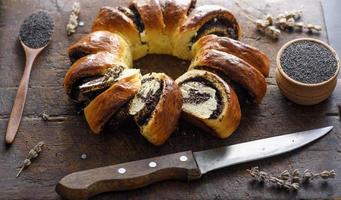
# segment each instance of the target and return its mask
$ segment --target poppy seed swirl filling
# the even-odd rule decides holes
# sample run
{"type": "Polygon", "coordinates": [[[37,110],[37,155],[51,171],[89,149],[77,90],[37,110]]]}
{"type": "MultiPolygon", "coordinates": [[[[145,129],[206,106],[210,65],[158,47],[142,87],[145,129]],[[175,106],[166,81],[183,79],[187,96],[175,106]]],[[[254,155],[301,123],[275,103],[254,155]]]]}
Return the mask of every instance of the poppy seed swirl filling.
{"type": "Polygon", "coordinates": [[[132,5],[128,7],[130,8],[122,7],[118,7],[119,12],[120,11],[132,20],[134,23],[140,34],[141,33],[145,30],[144,24],[138,11],[134,5],[132,5]]]}
{"type": "Polygon", "coordinates": [[[137,124],[140,126],[147,124],[153,113],[161,97],[164,85],[164,82],[155,78],[148,74],[143,77],[142,82],[141,80],[142,85],[138,92],[135,96],[131,103],[129,111],[130,116],[131,115],[137,115],[137,124]]]}
{"type": "Polygon", "coordinates": [[[195,69],[201,70],[205,70],[213,73],[217,75],[221,78],[227,83],[231,86],[236,93],[239,101],[242,102],[249,101],[247,102],[252,102],[252,101],[255,97],[255,95],[253,94],[246,88],[244,86],[233,80],[222,72],[223,71],[215,70],[207,66],[195,66],[195,69]]]}
{"type": "Polygon", "coordinates": [[[139,33],[139,36],[141,40],[141,44],[145,45],[147,42],[142,40],[142,36],[141,36],[145,30],[145,27],[142,19],[140,14],[135,6],[133,4],[128,7],[130,8],[122,7],[118,7],[119,12],[120,11],[132,20],[136,27],[139,33]]]}
{"type": "Polygon", "coordinates": [[[123,72],[124,68],[123,66],[116,66],[118,67],[113,67],[108,70],[107,72],[102,75],[99,75],[88,77],[83,78],[77,81],[76,82],[73,86],[71,91],[71,95],[72,99],[76,100],[79,102],[85,102],[90,101],[110,87],[117,79],[121,74],[123,72]]]}
{"type": "Polygon", "coordinates": [[[212,34],[219,36],[225,36],[233,39],[238,40],[238,35],[237,31],[238,31],[237,27],[237,23],[233,24],[228,20],[222,17],[216,17],[208,21],[202,26],[200,28],[196,33],[191,39],[191,44],[193,44],[202,37],[207,35],[212,34]]]}
{"type": "Polygon", "coordinates": [[[178,84],[180,88],[183,98],[183,108],[182,108],[185,112],[192,113],[201,118],[208,119],[216,119],[222,112],[224,106],[222,101],[222,97],[220,91],[209,81],[201,77],[194,77],[186,80],[178,84]]]}

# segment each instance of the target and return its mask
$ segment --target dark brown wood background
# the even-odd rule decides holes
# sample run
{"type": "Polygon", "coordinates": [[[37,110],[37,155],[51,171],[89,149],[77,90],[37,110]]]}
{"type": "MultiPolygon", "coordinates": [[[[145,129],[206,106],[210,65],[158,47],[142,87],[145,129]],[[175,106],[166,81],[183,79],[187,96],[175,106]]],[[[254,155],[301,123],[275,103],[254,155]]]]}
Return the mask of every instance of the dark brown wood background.
{"type": "MultiPolygon", "coordinates": [[[[79,28],[77,34],[67,37],[65,33],[65,28],[73,1],[65,0],[0,0],[0,128],[1,132],[0,143],[0,199],[60,199],[53,189],[59,179],[69,173],[81,170],[188,150],[195,151],[303,130],[333,125],[335,129],[322,139],[313,144],[291,153],[264,160],[231,167],[213,172],[203,176],[201,180],[190,182],[171,181],[155,184],[146,188],[133,191],[99,195],[93,199],[209,199],[310,198],[330,198],[341,197],[341,130],[340,115],[337,104],[341,104],[341,84],[340,80],[332,96],[321,104],[307,107],[294,104],[285,99],[280,93],[274,80],[275,56],[280,47],[289,40],[300,37],[313,37],[327,41],[325,27],[320,35],[311,35],[295,33],[283,33],[280,40],[276,42],[255,32],[253,24],[245,18],[234,1],[214,0],[207,1],[199,0],[198,5],[211,4],[222,5],[232,10],[236,15],[244,31],[243,42],[257,47],[267,53],[271,59],[271,74],[268,80],[268,93],[260,105],[242,105],[242,120],[239,128],[229,139],[221,140],[190,126],[186,122],[181,122],[178,129],[162,147],[156,147],[148,143],[134,128],[118,130],[96,136],[91,134],[83,117],[78,115],[74,104],[70,102],[64,93],[62,85],[64,75],[70,64],[66,54],[66,48],[89,31],[92,22],[99,8],[105,5],[127,5],[126,1],[105,0],[101,1],[81,0],[81,20],[85,22],[85,26],[79,28]],[[36,61],[33,68],[24,115],[17,137],[13,145],[7,149],[3,140],[17,87],[23,71],[24,63],[24,53],[18,42],[18,31],[21,23],[29,14],[38,9],[45,9],[55,18],[56,28],[52,43],[42,53],[36,61]],[[307,168],[316,171],[327,169],[336,169],[337,179],[326,182],[317,181],[304,187],[296,193],[288,193],[269,187],[254,184],[245,169],[257,165],[272,173],[278,174],[285,169],[298,169],[302,171],[307,168]],[[16,179],[16,168],[25,157],[30,148],[43,139],[47,145],[40,157],[16,179]],[[64,116],[67,120],[59,122],[44,122],[38,115],[43,111],[52,116],[64,116]],[[79,159],[83,153],[89,157],[85,160],[79,159]]],[[[256,16],[267,12],[275,14],[287,10],[302,8],[304,22],[324,25],[321,6],[319,0],[289,1],[280,0],[256,1],[240,1],[241,6],[252,12],[256,16]]],[[[145,71],[163,71],[174,77],[185,71],[188,63],[169,56],[150,55],[134,63],[145,71]]]]}

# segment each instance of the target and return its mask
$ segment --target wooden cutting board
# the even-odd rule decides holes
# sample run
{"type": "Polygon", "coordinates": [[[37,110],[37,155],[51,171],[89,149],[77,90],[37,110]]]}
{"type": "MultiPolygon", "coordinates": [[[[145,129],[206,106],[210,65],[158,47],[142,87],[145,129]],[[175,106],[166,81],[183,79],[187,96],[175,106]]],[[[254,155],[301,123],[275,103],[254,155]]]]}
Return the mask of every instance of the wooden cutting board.
{"type": "MultiPolygon", "coordinates": [[[[23,52],[19,44],[17,35],[21,22],[32,12],[38,9],[48,10],[55,19],[56,29],[51,45],[40,55],[33,68],[24,115],[15,143],[8,149],[4,144],[3,137],[0,137],[0,199],[60,199],[54,190],[55,185],[64,175],[81,170],[188,150],[195,151],[303,130],[333,125],[335,129],[324,138],[308,146],[289,154],[219,170],[206,175],[200,180],[189,183],[177,181],[170,181],[156,184],[143,189],[127,192],[104,194],[93,199],[224,199],[285,198],[332,198],[341,197],[341,127],[340,115],[337,104],[341,104],[341,84],[340,80],[333,95],[326,101],[318,105],[308,107],[296,105],[287,100],[280,94],[274,79],[275,57],[277,52],[282,45],[291,39],[309,36],[327,41],[325,28],[319,36],[294,33],[283,33],[277,42],[256,33],[253,25],[240,11],[234,1],[214,0],[206,1],[198,0],[198,5],[211,4],[222,5],[230,9],[237,17],[244,31],[243,42],[255,46],[268,54],[271,60],[271,72],[268,80],[268,92],[261,105],[242,105],[242,119],[239,129],[228,139],[220,140],[181,121],[179,127],[163,147],[155,147],[148,143],[138,132],[136,128],[127,128],[120,130],[113,130],[98,136],[91,134],[82,115],[78,115],[75,105],[69,101],[63,90],[63,78],[70,65],[66,52],[67,47],[89,31],[92,22],[99,8],[105,5],[113,6],[127,5],[127,1],[97,0],[81,0],[81,20],[85,22],[85,26],[78,29],[77,34],[66,37],[65,28],[74,1],[64,0],[49,1],[33,0],[17,0],[15,1],[0,1],[0,128],[2,135],[4,135],[16,90],[24,67],[23,52]],[[304,187],[296,193],[288,193],[253,183],[244,169],[257,165],[269,172],[277,174],[286,169],[298,169],[302,171],[307,168],[316,171],[335,169],[337,178],[326,183],[318,181],[304,187]],[[41,140],[45,141],[46,147],[39,158],[16,179],[16,168],[25,157],[30,148],[41,140]],[[44,122],[38,115],[43,111],[52,116],[63,116],[66,120],[58,122],[44,122]],[[83,160],[79,157],[86,153],[87,159],[83,160]]],[[[303,18],[305,22],[324,25],[320,2],[316,0],[296,1],[275,0],[259,1],[245,0],[239,3],[257,15],[268,12],[275,14],[281,11],[303,8],[304,13],[303,18]]],[[[143,72],[154,71],[162,71],[174,77],[185,71],[188,63],[169,56],[150,55],[136,62],[134,66],[141,67],[143,72]]]]}

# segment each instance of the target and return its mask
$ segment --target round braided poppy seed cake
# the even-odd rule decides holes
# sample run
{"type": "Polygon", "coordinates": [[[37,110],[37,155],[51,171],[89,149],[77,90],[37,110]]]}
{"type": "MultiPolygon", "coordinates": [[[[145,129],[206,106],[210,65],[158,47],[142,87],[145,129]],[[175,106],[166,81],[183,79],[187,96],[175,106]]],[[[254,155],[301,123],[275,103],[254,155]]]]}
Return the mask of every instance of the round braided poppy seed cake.
{"type": "Polygon", "coordinates": [[[119,124],[120,120],[133,120],[137,125],[141,133],[147,140],[155,145],[161,145],[168,139],[174,130],[180,117],[220,138],[225,138],[232,134],[238,127],[241,116],[239,100],[246,98],[250,102],[260,103],[266,92],[266,85],[265,78],[269,73],[269,59],[264,53],[255,48],[239,42],[241,35],[241,30],[237,21],[233,14],[223,7],[211,5],[197,6],[195,0],[137,0],[130,3],[128,7],[102,7],[99,12],[92,26],[92,32],[69,47],[68,52],[72,65],[65,75],[64,86],[66,93],[72,100],[85,106],[84,113],[89,126],[93,133],[100,134],[107,124],[119,124]],[[133,69],[133,61],[138,59],[148,54],[168,54],[191,62],[187,72],[174,81],[165,73],[150,73],[142,76],[139,69],[133,69]]]}

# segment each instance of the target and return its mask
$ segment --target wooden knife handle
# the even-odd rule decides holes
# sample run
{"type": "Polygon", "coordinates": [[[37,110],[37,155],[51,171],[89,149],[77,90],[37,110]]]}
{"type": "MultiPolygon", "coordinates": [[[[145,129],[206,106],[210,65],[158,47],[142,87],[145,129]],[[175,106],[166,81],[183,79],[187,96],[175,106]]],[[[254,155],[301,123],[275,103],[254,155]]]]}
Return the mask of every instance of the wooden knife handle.
{"type": "Polygon", "coordinates": [[[191,151],[185,151],[187,152],[176,153],[158,157],[141,160],[109,166],[87,170],[73,173],[66,176],[60,180],[56,187],[56,192],[66,199],[87,199],[94,195],[104,192],[130,190],[140,188],[156,182],[173,179],[188,180],[196,179],[200,178],[201,174],[191,151]]]}

